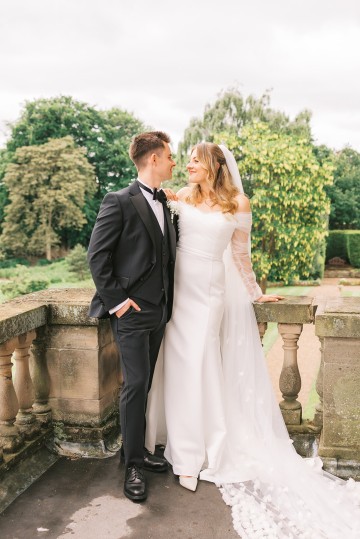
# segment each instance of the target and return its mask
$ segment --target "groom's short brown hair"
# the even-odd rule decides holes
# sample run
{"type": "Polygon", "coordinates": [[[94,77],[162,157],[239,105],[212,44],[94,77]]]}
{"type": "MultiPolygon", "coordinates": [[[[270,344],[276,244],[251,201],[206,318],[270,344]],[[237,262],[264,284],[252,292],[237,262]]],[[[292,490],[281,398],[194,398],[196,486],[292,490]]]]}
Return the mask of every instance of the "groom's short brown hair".
{"type": "Polygon", "coordinates": [[[151,131],[142,133],[134,137],[129,149],[129,155],[131,159],[134,163],[138,169],[144,157],[151,152],[152,153],[156,153],[160,150],[164,150],[164,143],[170,143],[170,137],[166,133],[159,131],[151,131]]]}

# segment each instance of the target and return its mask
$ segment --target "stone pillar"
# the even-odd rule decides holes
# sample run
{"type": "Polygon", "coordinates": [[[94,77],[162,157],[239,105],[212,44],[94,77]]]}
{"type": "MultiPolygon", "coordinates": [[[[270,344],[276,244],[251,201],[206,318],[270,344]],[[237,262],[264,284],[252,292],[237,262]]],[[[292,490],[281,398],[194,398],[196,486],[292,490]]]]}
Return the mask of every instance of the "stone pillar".
{"type": "MultiPolygon", "coordinates": [[[[88,317],[88,309],[93,290],[78,290],[67,290],[51,291],[51,302],[46,332],[38,332],[33,349],[34,360],[40,365],[42,376],[47,369],[49,384],[48,403],[51,409],[52,424],[54,433],[52,449],[56,452],[63,455],[91,456],[100,458],[109,456],[114,449],[114,441],[119,433],[119,415],[118,410],[120,362],[117,348],[114,342],[109,320],[97,320],[88,317]],[[41,351],[44,343],[46,349],[41,351]]],[[[37,298],[43,294],[48,297],[49,291],[37,293],[37,298]]]]}
{"type": "Polygon", "coordinates": [[[315,323],[316,334],[323,340],[323,426],[319,448],[319,456],[323,459],[325,469],[343,478],[351,477],[360,480],[360,315],[360,298],[330,298],[326,303],[321,313],[316,314],[315,323]]]}
{"type": "Polygon", "coordinates": [[[263,338],[266,332],[268,324],[265,322],[258,322],[258,327],[261,341],[263,341],[263,338]]]}
{"type": "Polygon", "coordinates": [[[18,427],[14,424],[19,407],[17,396],[13,385],[12,374],[12,365],[11,358],[17,344],[17,339],[15,338],[0,344],[0,445],[4,452],[12,453],[18,450],[23,445],[23,437],[19,431],[18,427]]]}
{"type": "Polygon", "coordinates": [[[297,343],[302,331],[303,324],[288,324],[280,323],[278,326],[279,332],[283,338],[284,360],[279,382],[279,386],[284,400],[279,403],[283,416],[284,420],[287,425],[300,425],[302,418],[302,410],[301,403],[296,400],[301,388],[301,379],[298,367],[297,356],[298,347],[297,343]]]}
{"type": "Polygon", "coordinates": [[[323,385],[324,379],[323,381],[324,373],[324,338],[319,338],[320,342],[321,360],[319,371],[317,376],[316,385],[316,390],[319,396],[320,401],[315,408],[315,413],[314,417],[313,422],[316,426],[322,428],[323,424],[323,385]]]}
{"type": "Polygon", "coordinates": [[[50,385],[46,354],[47,326],[43,326],[36,329],[36,337],[33,341],[31,349],[30,366],[32,379],[33,379],[35,395],[35,401],[33,405],[33,411],[36,416],[37,421],[43,426],[46,427],[51,420],[51,409],[48,400],[49,399],[50,385]]]}
{"type": "Polygon", "coordinates": [[[34,391],[29,369],[29,348],[35,336],[35,330],[21,335],[17,338],[17,342],[13,357],[15,364],[15,369],[14,386],[19,405],[19,409],[16,420],[16,424],[19,429],[24,435],[26,439],[32,439],[40,430],[35,418],[32,407],[34,400],[34,391]]]}

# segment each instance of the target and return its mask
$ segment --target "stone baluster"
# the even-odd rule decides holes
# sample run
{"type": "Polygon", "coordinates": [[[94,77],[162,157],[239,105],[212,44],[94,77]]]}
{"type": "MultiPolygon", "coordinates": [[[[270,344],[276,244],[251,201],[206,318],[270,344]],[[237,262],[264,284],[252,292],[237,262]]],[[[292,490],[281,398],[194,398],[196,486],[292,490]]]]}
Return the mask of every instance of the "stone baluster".
{"type": "Polygon", "coordinates": [[[19,404],[19,411],[16,420],[16,424],[19,429],[24,435],[26,439],[30,440],[38,433],[40,429],[38,425],[32,408],[34,401],[34,392],[32,380],[30,376],[29,365],[29,348],[36,335],[34,330],[21,335],[17,338],[17,342],[13,357],[15,364],[14,386],[19,404]]]}
{"type": "Polygon", "coordinates": [[[315,413],[313,423],[317,426],[322,428],[323,424],[323,384],[324,362],[324,338],[319,338],[320,342],[321,361],[319,371],[317,376],[316,385],[316,390],[319,396],[320,401],[315,408],[315,413]]]}
{"type": "Polygon", "coordinates": [[[258,327],[261,341],[262,341],[267,329],[268,324],[266,323],[268,322],[258,322],[258,327]]]}
{"type": "Polygon", "coordinates": [[[23,437],[15,423],[16,416],[19,408],[18,401],[14,387],[12,377],[12,365],[11,358],[17,344],[17,339],[12,339],[4,343],[0,344],[0,445],[4,452],[11,453],[16,452],[23,444],[23,437]]]}
{"type": "Polygon", "coordinates": [[[297,425],[301,424],[302,414],[302,408],[301,403],[296,400],[301,388],[301,379],[298,367],[297,356],[298,347],[297,343],[302,331],[303,324],[288,324],[278,323],[278,329],[283,339],[284,360],[279,382],[279,386],[284,400],[280,402],[280,406],[284,420],[287,425],[297,425]]]}
{"type": "Polygon", "coordinates": [[[36,337],[33,341],[31,349],[30,362],[30,369],[35,391],[35,401],[33,405],[33,412],[35,413],[37,421],[44,427],[48,425],[51,420],[51,408],[49,405],[48,401],[50,389],[50,383],[46,355],[47,326],[43,326],[36,329],[36,337]]]}

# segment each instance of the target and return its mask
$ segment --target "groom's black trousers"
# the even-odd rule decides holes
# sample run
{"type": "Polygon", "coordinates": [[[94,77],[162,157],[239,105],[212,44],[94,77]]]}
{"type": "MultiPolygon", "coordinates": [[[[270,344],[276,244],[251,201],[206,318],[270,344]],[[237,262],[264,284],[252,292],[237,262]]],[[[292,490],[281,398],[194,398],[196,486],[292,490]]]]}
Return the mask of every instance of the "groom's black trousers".
{"type": "Polygon", "coordinates": [[[164,332],[167,318],[167,310],[165,300],[159,305],[154,305],[140,299],[132,298],[142,309],[139,313],[132,307],[119,319],[114,313],[111,317],[111,326],[120,354],[121,369],[124,381],[120,397],[120,420],[125,460],[125,465],[134,464],[138,466],[143,466],[144,453],[145,419],[148,392],[150,388],[157,358],[164,332]]]}

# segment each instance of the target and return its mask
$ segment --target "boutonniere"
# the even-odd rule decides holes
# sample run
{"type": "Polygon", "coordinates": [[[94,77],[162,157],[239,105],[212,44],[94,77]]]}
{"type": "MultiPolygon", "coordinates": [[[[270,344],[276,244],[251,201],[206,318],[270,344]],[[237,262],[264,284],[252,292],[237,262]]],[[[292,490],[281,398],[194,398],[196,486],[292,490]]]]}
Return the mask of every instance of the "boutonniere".
{"type": "Polygon", "coordinates": [[[175,216],[179,215],[179,208],[178,201],[171,200],[167,200],[166,204],[169,209],[171,217],[172,222],[173,221],[175,216]]]}

